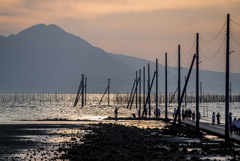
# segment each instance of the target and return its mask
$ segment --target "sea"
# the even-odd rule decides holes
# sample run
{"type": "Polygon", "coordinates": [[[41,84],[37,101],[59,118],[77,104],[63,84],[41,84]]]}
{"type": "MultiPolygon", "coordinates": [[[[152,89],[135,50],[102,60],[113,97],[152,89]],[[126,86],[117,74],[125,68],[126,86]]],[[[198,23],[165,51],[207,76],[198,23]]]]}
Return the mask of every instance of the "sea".
{"type": "MultiPolygon", "coordinates": [[[[103,96],[102,94],[87,94],[84,99],[84,105],[82,108],[82,99],[80,98],[76,106],[74,105],[76,94],[61,94],[57,93],[55,94],[1,94],[0,97],[1,104],[0,107],[0,124],[13,124],[17,122],[24,121],[49,120],[87,120],[100,121],[106,118],[111,117],[115,117],[115,108],[119,109],[118,110],[118,117],[127,117],[125,118],[133,117],[134,113],[138,118],[138,112],[139,108],[143,109],[143,104],[136,106],[135,100],[132,104],[131,109],[130,108],[131,102],[128,107],[129,94],[112,94],[103,96]],[[101,98],[103,100],[100,102],[101,98]]],[[[213,112],[218,113],[221,115],[220,121],[223,125],[225,121],[225,102],[205,102],[199,104],[199,111],[201,115],[200,121],[203,120],[211,121],[213,112]]],[[[240,118],[240,102],[229,102],[229,112],[231,112],[233,117],[240,118]]],[[[172,118],[173,109],[178,107],[178,103],[168,103],[167,109],[168,113],[167,112],[168,118],[172,118]]],[[[196,104],[190,102],[181,106],[181,109],[191,109],[192,111],[196,111],[196,104]]],[[[159,103],[158,108],[160,109],[161,113],[160,117],[165,118],[165,103],[159,103]]],[[[154,117],[154,110],[156,110],[156,104],[153,100],[150,107],[151,115],[147,117],[154,117]]]]}

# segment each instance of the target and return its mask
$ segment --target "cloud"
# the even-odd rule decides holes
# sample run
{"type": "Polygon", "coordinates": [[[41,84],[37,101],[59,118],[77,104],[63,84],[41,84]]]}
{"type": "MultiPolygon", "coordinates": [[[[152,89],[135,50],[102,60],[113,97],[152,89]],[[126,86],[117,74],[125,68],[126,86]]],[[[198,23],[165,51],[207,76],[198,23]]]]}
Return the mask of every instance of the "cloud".
{"type": "MultiPolygon", "coordinates": [[[[68,32],[72,33],[85,39],[95,46],[97,46],[109,52],[120,54],[124,54],[152,60],[163,55],[167,51],[171,59],[177,51],[177,45],[181,44],[182,51],[186,52],[191,48],[194,41],[196,33],[199,32],[201,38],[208,40],[216,35],[226,21],[227,12],[231,14],[231,18],[236,22],[240,22],[240,0],[172,0],[117,0],[42,0],[38,1],[30,0],[0,0],[0,35],[8,36],[9,34],[16,33],[33,25],[41,23],[48,24],[54,24],[58,25],[68,32]]],[[[210,56],[217,51],[222,41],[221,38],[214,44],[206,45],[201,42],[202,51],[210,56]]],[[[239,26],[231,25],[231,32],[236,35],[240,34],[239,26]]],[[[183,58],[186,62],[191,61],[192,57],[183,58]]],[[[232,47],[237,54],[238,50],[234,44],[232,47]]],[[[173,62],[168,64],[173,66],[177,63],[173,62]]],[[[220,67],[216,65],[215,70],[220,67]]],[[[240,58],[232,60],[234,61],[239,60],[240,58]]],[[[239,41],[239,36],[235,36],[239,41]]]]}

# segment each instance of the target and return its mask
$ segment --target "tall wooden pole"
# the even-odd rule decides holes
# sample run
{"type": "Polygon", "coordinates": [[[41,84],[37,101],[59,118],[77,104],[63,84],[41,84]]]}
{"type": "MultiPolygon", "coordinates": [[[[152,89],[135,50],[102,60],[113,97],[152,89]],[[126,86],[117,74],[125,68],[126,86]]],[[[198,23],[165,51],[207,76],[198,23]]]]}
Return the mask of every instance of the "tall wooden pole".
{"type": "Polygon", "coordinates": [[[225,142],[228,143],[229,141],[229,126],[228,128],[229,124],[229,57],[230,51],[229,53],[230,41],[229,37],[230,29],[230,16],[231,15],[227,14],[227,28],[226,39],[227,37],[226,46],[226,83],[225,87],[226,85],[225,96],[225,142]]]}
{"type": "Polygon", "coordinates": [[[151,103],[151,99],[150,95],[151,97],[150,90],[150,65],[148,62],[148,86],[149,100],[148,99],[149,107],[149,118],[151,115],[151,108],[150,110],[151,103]]]}
{"type": "Polygon", "coordinates": [[[86,105],[87,93],[87,78],[85,78],[85,107],[86,105]]]}
{"type": "Polygon", "coordinates": [[[82,73],[82,108],[84,105],[84,75],[82,73]]]}
{"type": "MultiPolygon", "coordinates": [[[[185,108],[187,108],[187,89],[185,92],[185,108]]],[[[185,84],[186,82],[186,75],[185,77],[185,84]]]]}
{"type": "Polygon", "coordinates": [[[167,53],[165,53],[165,120],[167,120],[168,119],[167,114],[167,53]]]}
{"type": "Polygon", "coordinates": [[[232,91],[231,84],[233,83],[230,83],[230,91],[229,89],[230,93],[230,100],[228,101],[232,102],[232,93],[231,89],[232,91]]]}
{"type": "Polygon", "coordinates": [[[158,119],[158,111],[157,113],[158,109],[158,59],[156,59],[156,116],[158,119]]]}
{"type": "Polygon", "coordinates": [[[110,89],[110,79],[108,79],[108,104],[109,106],[109,101],[110,89]]]}
{"type": "Polygon", "coordinates": [[[139,69],[139,116],[140,118],[141,110],[141,69],[139,69]]]}
{"type": "MultiPolygon", "coordinates": [[[[180,63],[180,45],[178,45],[178,106],[180,103],[180,99],[181,91],[181,87],[180,86],[181,82],[180,79],[181,81],[181,77],[180,70],[181,70],[180,63]]],[[[178,113],[179,111],[178,116],[179,116],[178,119],[178,124],[181,125],[181,116],[180,118],[181,114],[180,116],[181,111],[181,107],[180,105],[179,109],[178,113]]]]}
{"type": "MultiPolygon", "coordinates": [[[[143,68],[143,105],[145,105],[145,65],[143,68]]],[[[143,110],[144,110],[144,109],[143,108],[143,110]]]]}
{"type": "MultiPolygon", "coordinates": [[[[138,89],[137,91],[138,87],[136,83],[135,93],[136,91],[136,108],[137,110],[138,100],[138,89]]],[[[136,70],[136,82],[138,82],[138,75],[136,70]]]]}
{"type": "Polygon", "coordinates": [[[198,131],[199,127],[199,35],[197,32],[196,37],[196,128],[198,131]]]}

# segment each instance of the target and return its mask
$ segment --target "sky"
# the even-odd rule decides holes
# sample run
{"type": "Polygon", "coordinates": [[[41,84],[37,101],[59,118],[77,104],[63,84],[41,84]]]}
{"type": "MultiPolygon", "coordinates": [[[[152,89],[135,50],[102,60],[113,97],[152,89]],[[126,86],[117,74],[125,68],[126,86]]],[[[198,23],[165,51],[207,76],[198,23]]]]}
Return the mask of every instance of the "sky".
{"type": "Polygon", "coordinates": [[[196,49],[195,45],[196,39],[196,34],[199,33],[199,47],[200,51],[199,56],[200,62],[199,67],[200,69],[225,72],[226,67],[226,28],[227,14],[230,14],[230,29],[231,33],[230,44],[230,51],[235,51],[230,53],[230,72],[235,73],[240,73],[240,0],[147,0],[57,0],[0,0],[0,35],[5,36],[12,34],[16,34],[25,29],[37,24],[43,23],[47,25],[51,24],[55,24],[67,32],[71,33],[84,39],[94,46],[99,47],[107,52],[117,54],[121,54],[154,61],[158,58],[160,64],[165,64],[165,54],[167,51],[168,57],[168,66],[177,67],[177,57],[178,45],[181,45],[181,67],[189,67],[196,49]]]}

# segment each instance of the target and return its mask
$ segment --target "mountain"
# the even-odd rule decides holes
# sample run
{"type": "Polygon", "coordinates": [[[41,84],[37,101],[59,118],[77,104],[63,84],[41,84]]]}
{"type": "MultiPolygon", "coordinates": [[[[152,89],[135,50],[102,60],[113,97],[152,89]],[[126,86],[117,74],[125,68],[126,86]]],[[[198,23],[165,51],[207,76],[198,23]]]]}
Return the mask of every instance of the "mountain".
{"type": "Polygon", "coordinates": [[[106,83],[101,85],[95,84],[88,86],[88,91],[93,93],[97,92],[102,93],[107,86],[107,78],[125,75],[130,72],[131,73],[135,72],[135,69],[113,58],[100,48],[94,47],[81,38],[68,33],[55,25],[50,25],[48,26],[41,24],[29,28],[15,35],[11,35],[8,37],[0,37],[0,65],[2,70],[0,70],[1,80],[1,84],[0,89],[1,93],[12,92],[41,92],[41,91],[53,93],[58,92],[76,93],[81,78],[81,74],[87,74],[85,75],[101,78],[106,78],[106,80],[102,79],[97,80],[97,84],[100,81],[106,83]]]}
{"type": "MultiPolygon", "coordinates": [[[[12,93],[16,92],[23,93],[31,92],[37,93],[46,92],[53,93],[57,92],[66,93],[76,93],[83,73],[87,78],[87,89],[88,93],[103,93],[108,85],[108,79],[110,79],[110,86],[111,92],[130,93],[137,71],[145,66],[146,76],[147,78],[147,64],[150,63],[151,69],[150,74],[152,78],[155,68],[155,62],[123,55],[119,55],[108,53],[101,49],[93,46],[83,39],[67,32],[55,25],[49,25],[39,24],[22,31],[16,35],[13,34],[8,37],[0,36],[0,77],[1,75],[0,93],[12,93]]],[[[200,70],[200,80],[208,93],[217,93],[224,94],[225,88],[225,73],[200,70]]],[[[168,67],[168,92],[174,92],[177,87],[177,68],[168,67]]],[[[159,89],[160,93],[164,93],[165,86],[164,82],[165,78],[164,76],[165,67],[159,63],[159,89]]],[[[239,84],[240,80],[240,74],[231,74],[230,81],[235,88],[231,91],[238,94],[240,90],[239,84]]],[[[189,93],[195,91],[195,71],[194,69],[187,89],[189,93]]],[[[188,72],[188,68],[182,68],[181,73],[182,89],[184,82],[184,77],[188,72]]]]}

